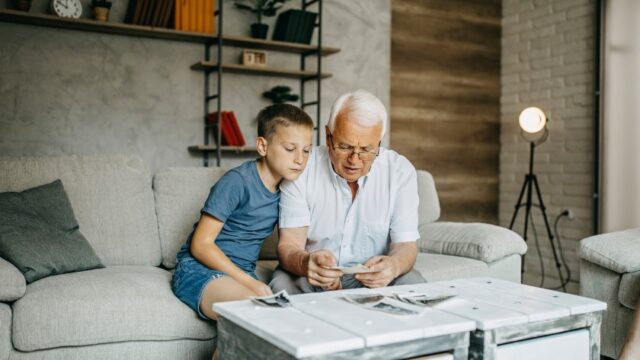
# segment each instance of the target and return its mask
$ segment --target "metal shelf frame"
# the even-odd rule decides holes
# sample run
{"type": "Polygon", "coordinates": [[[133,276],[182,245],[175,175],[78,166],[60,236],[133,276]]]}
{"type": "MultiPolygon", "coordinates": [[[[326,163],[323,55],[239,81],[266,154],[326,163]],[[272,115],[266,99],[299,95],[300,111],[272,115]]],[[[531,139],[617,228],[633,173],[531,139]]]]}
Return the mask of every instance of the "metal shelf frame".
{"type": "MultiPolygon", "coordinates": [[[[300,107],[304,110],[311,106],[316,106],[316,116],[314,129],[316,133],[316,144],[320,144],[321,122],[321,81],[323,77],[322,70],[322,57],[338,52],[340,49],[328,48],[322,48],[322,0],[300,0],[302,11],[317,3],[318,15],[315,26],[318,30],[318,40],[315,47],[293,43],[289,46],[280,42],[269,42],[269,46],[276,51],[296,52],[300,54],[300,72],[307,73],[307,57],[317,55],[317,67],[312,76],[300,76],[300,97],[299,101],[300,107]],[[316,90],[317,98],[309,102],[305,90],[305,84],[310,81],[316,81],[316,90]],[[277,48],[280,43],[283,47],[277,48]]],[[[209,63],[212,57],[211,52],[215,47],[217,51],[217,66],[204,71],[204,132],[204,149],[210,148],[211,132],[211,126],[208,121],[208,115],[211,110],[210,102],[216,100],[217,119],[216,123],[220,124],[220,117],[222,108],[221,97],[223,76],[225,72],[225,66],[219,66],[222,62],[223,49],[225,45],[225,39],[223,31],[223,20],[224,16],[223,1],[218,1],[218,7],[216,12],[217,20],[217,37],[212,41],[205,43],[205,63],[209,63]],[[212,94],[210,88],[212,74],[217,77],[216,93],[212,94]]],[[[203,157],[203,166],[208,167],[211,161],[210,154],[215,154],[215,165],[220,167],[223,147],[217,145],[214,151],[202,151],[203,157]]],[[[215,136],[215,144],[222,144],[221,126],[217,126],[217,132],[215,136]]],[[[242,46],[231,41],[228,46],[242,46]]]]}

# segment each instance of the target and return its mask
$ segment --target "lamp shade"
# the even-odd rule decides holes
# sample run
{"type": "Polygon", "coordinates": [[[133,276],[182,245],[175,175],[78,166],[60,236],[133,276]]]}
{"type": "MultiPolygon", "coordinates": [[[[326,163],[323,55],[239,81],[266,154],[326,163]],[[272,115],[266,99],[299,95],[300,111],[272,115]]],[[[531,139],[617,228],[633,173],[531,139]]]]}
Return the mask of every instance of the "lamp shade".
{"type": "Polygon", "coordinates": [[[546,116],[542,110],[536,107],[528,107],[521,112],[519,118],[519,125],[524,132],[532,134],[537,133],[544,129],[547,121],[546,116]]]}

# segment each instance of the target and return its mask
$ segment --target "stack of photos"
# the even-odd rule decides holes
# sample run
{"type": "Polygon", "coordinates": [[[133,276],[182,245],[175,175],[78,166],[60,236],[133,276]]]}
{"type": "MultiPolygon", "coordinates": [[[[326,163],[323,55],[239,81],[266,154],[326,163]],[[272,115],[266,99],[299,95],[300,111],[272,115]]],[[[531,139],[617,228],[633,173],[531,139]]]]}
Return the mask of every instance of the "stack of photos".
{"type": "Polygon", "coordinates": [[[432,295],[424,294],[409,293],[405,294],[394,294],[393,297],[398,300],[402,302],[414,305],[423,306],[429,307],[434,306],[446,301],[455,297],[455,295],[432,295]]]}
{"type": "Polygon", "coordinates": [[[278,307],[282,308],[287,307],[291,305],[290,300],[288,294],[285,290],[283,290],[273,295],[258,297],[250,297],[251,301],[264,306],[274,307],[278,307]]]}
{"type": "Polygon", "coordinates": [[[388,314],[397,315],[418,315],[422,312],[423,308],[409,303],[400,301],[394,298],[385,296],[380,294],[351,294],[341,298],[348,302],[371,310],[380,311],[388,314]]]}

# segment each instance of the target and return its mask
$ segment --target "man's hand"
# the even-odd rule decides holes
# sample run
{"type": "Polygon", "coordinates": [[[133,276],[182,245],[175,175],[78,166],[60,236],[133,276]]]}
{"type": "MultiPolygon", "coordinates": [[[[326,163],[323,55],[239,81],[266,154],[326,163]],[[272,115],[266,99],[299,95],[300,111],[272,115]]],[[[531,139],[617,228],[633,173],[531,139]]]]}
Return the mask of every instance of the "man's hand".
{"type": "Polygon", "coordinates": [[[336,290],[341,287],[340,278],[342,274],[341,270],[330,269],[330,267],[336,266],[336,260],[333,254],[328,250],[320,250],[315,252],[310,253],[308,259],[306,276],[308,281],[311,285],[320,287],[326,290],[336,290]]]}
{"type": "Polygon", "coordinates": [[[365,286],[369,288],[384,287],[393,281],[399,274],[398,266],[395,260],[388,256],[374,256],[365,262],[364,265],[375,271],[368,273],[360,273],[355,275],[354,278],[359,281],[365,286]]]}

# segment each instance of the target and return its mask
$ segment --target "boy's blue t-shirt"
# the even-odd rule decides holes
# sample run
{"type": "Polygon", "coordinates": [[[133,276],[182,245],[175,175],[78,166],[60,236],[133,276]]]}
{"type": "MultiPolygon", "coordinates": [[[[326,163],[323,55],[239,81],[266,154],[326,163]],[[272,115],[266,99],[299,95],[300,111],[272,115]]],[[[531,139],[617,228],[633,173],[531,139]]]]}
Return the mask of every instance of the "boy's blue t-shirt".
{"type": "MultiPolygon", "coordinates": [[[[278,219],[278,204],[280,196],[279,190],[274,193],[268,190],[260,178],[257,169],[257,161],[251,160],[225,173],[211,189],[201,213],[206,213],[224,222],[223,228],[214,242],[232,262],[245,271],[253,272],[264,240],[272,233],[278,219]]],[[[190,248],[193,230],[188,239],[186,246],[190,248]]],[[[194,232],[197,225],[197,222],[194,226],[194,232]]]]}

